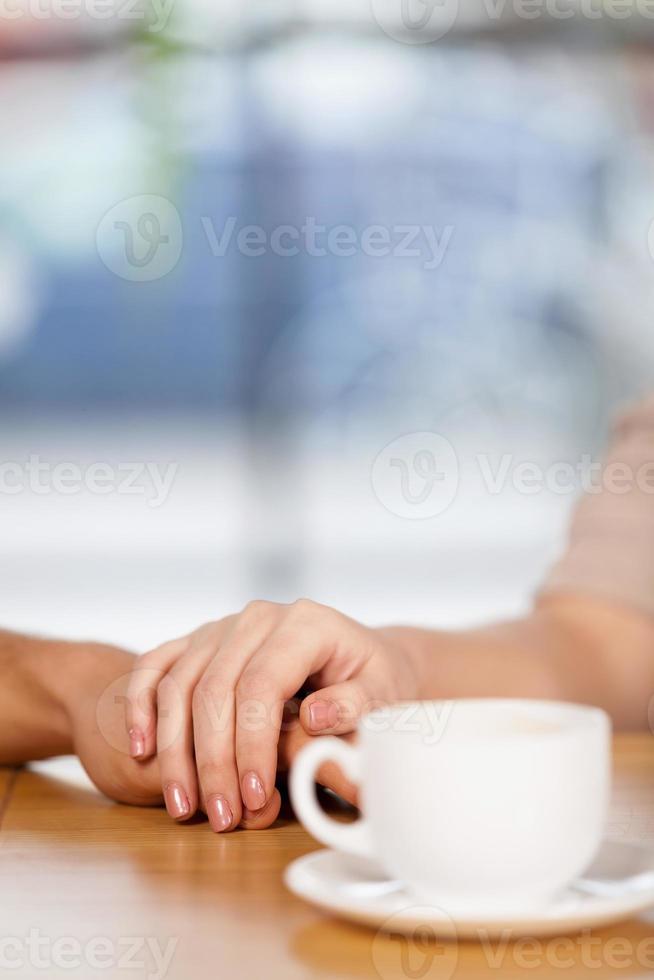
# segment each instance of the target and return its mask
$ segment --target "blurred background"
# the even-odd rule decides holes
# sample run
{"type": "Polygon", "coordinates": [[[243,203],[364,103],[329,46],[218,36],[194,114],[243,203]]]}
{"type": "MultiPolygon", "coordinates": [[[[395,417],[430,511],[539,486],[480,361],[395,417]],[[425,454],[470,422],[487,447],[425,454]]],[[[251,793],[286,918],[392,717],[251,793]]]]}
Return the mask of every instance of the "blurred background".
{"type": "Polygon", "coordinates": [[[590,0],[521,4],[516,0],[364,0],[279,0],[248,5],[231,0],[7,0],[0,12],[0,618],[7,628],[112,640],[141,650],[238,608],[255,595],[285,602],[306,594],[366,621],[461,625],[522,611],[563,541],[574,494],[551,487],[527,493],[509,479],[489,490],[488,471],[513,473],[516,464],[576,463],[601,450],[615,408],[653,387],[651,225],[654,209],[654,8],[590,0]]]}

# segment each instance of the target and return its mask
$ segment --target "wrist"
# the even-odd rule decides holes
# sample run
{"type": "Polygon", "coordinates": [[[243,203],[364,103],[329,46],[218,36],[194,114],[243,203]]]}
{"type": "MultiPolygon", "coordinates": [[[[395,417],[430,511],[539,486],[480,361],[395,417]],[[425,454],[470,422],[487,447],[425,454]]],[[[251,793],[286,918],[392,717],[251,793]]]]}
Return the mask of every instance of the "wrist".
{"type": "Polygon", "coordinates": [[[64,675],[55,679],[57,701],[66,717],[66,725],[73,738],[79,721],[81,717],[87,718],[90,711],[96,711],[98,701],[104,691],[121,676],[129,674],[133,664],[134,656],[126,651],[104,644],[89,642],[76,642],[74,643],[58,644],[58,664],[64,675]]]}
{"type": "Polygon", "coordinates": [[[437,696],[430,692],[428,679],[429,675],[429,650],[425,648],[424,631],[416,628],[400,626],[379,627],[378,633],[391,648],[400,670],[402,679],[396,683],[399,690],[398,698],[404,700],[422,700],[437,696]]]}
{"type": "Polygon", "coordinates": [[[0,720],[0,754],[2,763],[17,764],[49,755],[62,754],[71,750],[71,731],[64,705],[59,695],[56,678],[65,674],[62,646],[51,641],[0,632],[0,663],[5,680],[0,697],[2,712],[0,720]]]}
{"type": "Polygon", "coordinates": [[[0,764],[19,764],[32,760],[74,752],[75,717],[80,705],[107,671],[118,667],[127,671],[131,663],[131,655],[96,644],[67,642],[23,636],[0,631],[0,667],[6,680],[0,699],[0,764]]]}
{"type": "Polygon", "coordinates": [[[551,613],[540,610],[523,619],[469,630],[453,631],[431,630],[406,627],[385,631],[403,648],[405,660],[411,665],[416,692],[413,697],[424,700],[481,697],[527,697],[553,699],[570,699],[571,689],[567,660],[571,639],[563,625],[551,613]]]}

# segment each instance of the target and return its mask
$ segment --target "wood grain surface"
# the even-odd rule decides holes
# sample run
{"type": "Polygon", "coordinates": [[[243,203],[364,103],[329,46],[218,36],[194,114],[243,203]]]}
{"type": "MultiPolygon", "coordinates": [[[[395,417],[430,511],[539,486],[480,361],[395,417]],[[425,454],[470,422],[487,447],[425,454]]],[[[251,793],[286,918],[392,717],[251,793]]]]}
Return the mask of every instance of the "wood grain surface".
{"type": "MultiPolygon", "coordinates": [[[[17,772],[0,770],[0,880],[2,891],[0,942],[0,975],[10,977],[124,978],[128,980],[296,980],[370,977],[391,980],[497,977],[643,977],[654,973],[654,916],[550,943],[437,944],[394,938],[330,918],[291,896],[282,885],[282,872],[289,861],[316,848],[316,844],[287,813],[271,830],[215,836],[202,819],[188,826],[176,826],[163,811],[116,806],[95,791],[74,760],[57,760],[17,772]]],[[[615,788],[610,833],[654,846],[654,736],[620,736],[615,743],[615,788]]]]}

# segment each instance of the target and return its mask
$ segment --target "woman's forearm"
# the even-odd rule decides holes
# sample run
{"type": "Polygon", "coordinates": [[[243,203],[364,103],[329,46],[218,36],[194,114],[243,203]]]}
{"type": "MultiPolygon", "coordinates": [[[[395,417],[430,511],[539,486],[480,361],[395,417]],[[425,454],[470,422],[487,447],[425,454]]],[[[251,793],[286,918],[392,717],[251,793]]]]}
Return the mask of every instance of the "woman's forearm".
{"type": "Polygon", "coordinates": [[[527,697],[567,700],[598,705],[609,712],[617,729],[642,729],[647,727],[651,699],[654,694],[654,621],[627,608],[581,596],[564,596],[543,600],[531,615],[520,620],[462,632],[445,632],[399,627],[388,630],[415,662],[421,698],[500,697],[527,697]]]}

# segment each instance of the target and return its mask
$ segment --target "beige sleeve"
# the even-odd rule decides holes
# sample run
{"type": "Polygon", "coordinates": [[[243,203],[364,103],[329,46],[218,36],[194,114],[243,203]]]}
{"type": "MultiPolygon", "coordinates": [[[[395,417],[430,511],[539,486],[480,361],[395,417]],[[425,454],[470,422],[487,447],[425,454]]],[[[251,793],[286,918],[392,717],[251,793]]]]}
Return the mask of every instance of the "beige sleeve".
{"type": "Polygon", "coordinates": [[[586,593],[628,604],[654,617],[654,396],[650,396],[619,419],[602,471],[593,477],[593,486],[578,505],[573,518],[568,550],[553,569],[540,592],[541,596],[564,592],[586,593]]]}

